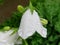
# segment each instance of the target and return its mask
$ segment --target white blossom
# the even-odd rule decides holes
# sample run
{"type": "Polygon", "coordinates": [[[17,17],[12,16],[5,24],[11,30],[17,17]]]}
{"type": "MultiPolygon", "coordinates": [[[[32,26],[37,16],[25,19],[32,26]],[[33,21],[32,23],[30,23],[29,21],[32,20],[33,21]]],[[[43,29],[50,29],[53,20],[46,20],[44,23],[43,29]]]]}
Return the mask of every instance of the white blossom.
{"type": "Polygon", "coordinates": [[[24,39],[28,38],[28,37],[33,35],[36,31],[43,37],[46,38],[47,34],[47,29],[43,27],[42,22],[41,24],[40,17],[39,18],[38,13],[34,10],[32,14],[29,8],[23,15],[21,21],[18,33],[19,35],[20,36],[24,39]]]}
{"type": "Polygon", "coordinates": [[[18,34],[16,33],[15,34],[12,34],[13,33],[13,30],[9,30],[10,31],[0,32],[0,45],[14,45],[14,42],[17,40],[18,37],[18,34]],[[12,34],[12,35],[11,34],[12,34]]]}

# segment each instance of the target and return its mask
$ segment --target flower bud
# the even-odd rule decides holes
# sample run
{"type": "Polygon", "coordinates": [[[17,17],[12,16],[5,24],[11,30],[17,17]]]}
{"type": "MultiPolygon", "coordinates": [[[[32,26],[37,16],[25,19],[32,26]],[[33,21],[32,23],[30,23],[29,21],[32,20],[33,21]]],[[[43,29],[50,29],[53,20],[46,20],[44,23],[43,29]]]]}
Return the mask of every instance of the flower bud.
{"type": "Polygon", "coordinates": [[[7,31],[11,29],[10,28],[9,26],[5,26],[5,27],[2,29],[7,31]]]}
{"type": "Polygon", "coordinates": [[[18,5],[17,8],[18,11],[22,13],[24,11],[24,7],[20,5],[18,5]]]}
{"type": "Polygon", "coordinates": [[[48,20],[41,18],[41,22],[43,25],[47,25],[48,24],[48,20]]]}

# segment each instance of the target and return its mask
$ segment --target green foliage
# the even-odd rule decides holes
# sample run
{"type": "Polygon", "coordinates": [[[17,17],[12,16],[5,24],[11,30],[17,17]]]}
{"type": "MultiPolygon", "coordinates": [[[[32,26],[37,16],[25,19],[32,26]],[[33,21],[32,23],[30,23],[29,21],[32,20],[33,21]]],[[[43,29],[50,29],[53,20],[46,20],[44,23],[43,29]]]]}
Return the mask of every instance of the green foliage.
{"type": "Polygon", "coordinates": [[[5,26],[15,27],[19,27],[20,23],[20,22],[22,15],[20,12],[16,11],[14,13],[13,11],[11,18],[7,19],[2,25],[5,26]]]}
{"type": "MultiPolygon", "coordinates": [[[[11,17],[8,19],[2,24],[0,24],[0,31],[8,30],[7,27],[5,26],[10,26],[8,28],[11,27],[9,28],[18,28],[20,24],[20,22],[22,15],[20,12],[16,11],[14,12],[13,12],[11,17]],[[2,28],[5,27],[4,29],[2,28]]],[[[16,32],[15,30],[14,32],[16,32]]],[[[17,29],[17,30],[18,30],[19,29],[17,29]]]]}
{"type": "Polygon", "coordinates": [[[1,6],[4,2],[4,0],[0,0],[0,4],[1,6]]]}

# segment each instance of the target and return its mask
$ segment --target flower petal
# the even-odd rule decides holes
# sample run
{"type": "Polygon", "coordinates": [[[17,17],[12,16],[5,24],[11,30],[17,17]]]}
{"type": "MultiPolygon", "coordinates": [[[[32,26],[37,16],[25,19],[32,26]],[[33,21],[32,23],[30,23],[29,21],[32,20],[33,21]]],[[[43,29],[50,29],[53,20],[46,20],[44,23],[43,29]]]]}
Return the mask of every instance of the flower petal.
{"type": "Polygon", "coordinates": [[[0,42],[0,45],[14,45],[14,43],[10,43],[12,44],[8,43],[0,42]]]}
{"type": "Polygon", "coordinates": [[[10,44],[15,42],[17,40],[18,36],[18,34],[16,33],[12,35],[10,34],[13,33],[13,30],[8,30],[10,31],[0,32],[0,43],[3,42],[1,43],[6,43],[10,44]]]}
{"type": "Polygon", "coordinates": [[[34,18],[35,29],[42,37],[46,38],[47,34],[47,29],[43,27],[42,22],[41,24],[40,17],[39,18],[38,13],[34,10],[33,14],[34,18]]]}
{"type": "Polygon", "coordinates": [[[33,35],[34,31],[35,33],[33,22],[32,17],[33,19],[31,12],[29,8],[23,15],[21,21],[21,22],[18,33],[23,39],[25,39],[32,35],[33,35]]]}

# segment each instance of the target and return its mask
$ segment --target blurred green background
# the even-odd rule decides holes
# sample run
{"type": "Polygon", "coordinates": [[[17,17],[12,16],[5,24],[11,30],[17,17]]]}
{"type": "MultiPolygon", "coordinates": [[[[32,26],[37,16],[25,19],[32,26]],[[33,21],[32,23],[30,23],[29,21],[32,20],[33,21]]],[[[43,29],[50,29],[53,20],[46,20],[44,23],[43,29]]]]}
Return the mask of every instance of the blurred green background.
{"type": "MultiPolygon", "coordinates": [[[[48,24],[46,26],[48,34],[47,38],[46,39],[41,37],[38,33],[36,33],[32,36],[27,39],[26,40],[29,45],[60,45],[60,39],[59,41],[60,37],[60,0],[31,0],[31,1],[33,5],[37,10],[36,11],[38,12],[39,16],[48,20],[48,24]]],[[[1,26],[0,24],[0,28],[4,27],[5,26],[15,27],[19,27],[19,25],[21,18],[22,14],[18,11],[14,11],[16,12],[13,12],[11,18],[8,19],[10,20],[6,20],[1,26]]],[[[2,1],[3,0],[0,0],[0,5],[2,1]]],[[[23,45],[24,45],[24,44],[23,43],[23,45]]]]}
{"type": "Polygon", "coordinates": [[[4,0],[0,0],[0,4],[1,6],[4,2],[4,0]]]}

